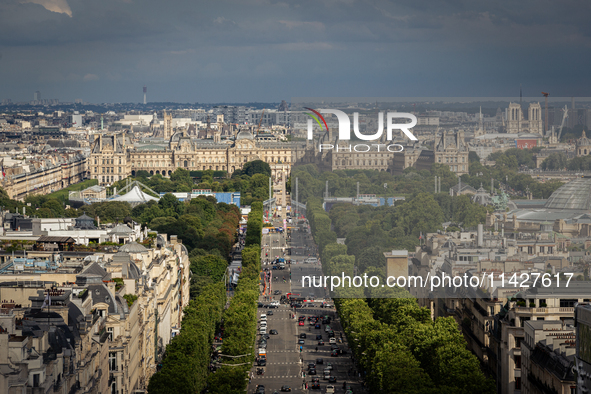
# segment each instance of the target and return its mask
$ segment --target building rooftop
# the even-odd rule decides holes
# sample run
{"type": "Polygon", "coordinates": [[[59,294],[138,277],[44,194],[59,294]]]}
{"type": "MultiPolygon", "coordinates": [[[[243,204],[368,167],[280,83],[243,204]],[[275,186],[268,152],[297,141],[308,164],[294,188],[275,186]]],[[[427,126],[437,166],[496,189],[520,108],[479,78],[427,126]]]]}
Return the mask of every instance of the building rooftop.
{"type": "Polygon", "coordinates": [[[553,193],[545,204],[545,208],[558,209],[583,210],[591,210],[591,178],[578,178],[560,187],[553,193]]]}

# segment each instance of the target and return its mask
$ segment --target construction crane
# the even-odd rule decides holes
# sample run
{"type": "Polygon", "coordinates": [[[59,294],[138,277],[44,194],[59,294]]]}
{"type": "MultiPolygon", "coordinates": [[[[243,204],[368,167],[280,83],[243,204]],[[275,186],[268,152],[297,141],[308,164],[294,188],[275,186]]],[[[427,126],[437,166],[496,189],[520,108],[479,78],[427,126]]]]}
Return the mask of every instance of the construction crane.
{"type": "Polygon", "coordinates": [[[545,97],[545,135],[547,134],[548,130],[548,99],[549,93],[543,92],[540,93],[545,97]]]}
{"type": "Polygon", "coordinates": [[[563,110],[564,111],[563,116],[563,117],[559,131],[557,138],[557,142],[559,143],[560,141],[561,135],[565,122],[566,119],[568,115],[568,109],[566,104],[563,110]]]}
{"type": "Polygon", "coordinates": [[[257,128],[257,135],[259,135],[259,131],[261,128],[261,124],[263,121],[263,115],[265,115],[265,108],[263,108],[263,112],[261,112],[261,118],[259,120],[259,126],[257,128]]]}

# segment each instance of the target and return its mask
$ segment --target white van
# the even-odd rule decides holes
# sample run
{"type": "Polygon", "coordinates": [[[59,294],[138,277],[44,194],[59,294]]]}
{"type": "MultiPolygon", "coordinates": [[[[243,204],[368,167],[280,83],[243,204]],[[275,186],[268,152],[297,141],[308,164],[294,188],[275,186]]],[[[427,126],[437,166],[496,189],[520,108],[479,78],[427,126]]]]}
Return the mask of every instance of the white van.
{"type": "Polygon", "coordinates": [[[311,257],[305,260],[306,263],[310,263],[313,264],[318,262],[318,259],[314,257],[311,257]]]}

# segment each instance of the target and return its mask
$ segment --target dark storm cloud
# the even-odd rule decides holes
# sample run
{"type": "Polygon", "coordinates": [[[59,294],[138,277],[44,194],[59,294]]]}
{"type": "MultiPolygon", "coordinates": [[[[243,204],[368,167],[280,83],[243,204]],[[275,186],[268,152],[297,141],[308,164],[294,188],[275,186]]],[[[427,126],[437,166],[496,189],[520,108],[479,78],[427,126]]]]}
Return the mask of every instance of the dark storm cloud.
{"type": "Polygon", "coordinates": [[[588,61],[591,29],[586,17],[591,14],[591,4],[583,1],[540,2],[536,0],[514,1],[361,1],[346,0],[302,1],[241,0],[208,2],[187,0],[3,0],[0,4],[0,48],[4,56],[0,69],[0,98],[30,99],[30,91],[41,90],[64,101],[79,97],[92,101],[138,101],[141,85],[149,84],[149,98],[153,100],[200,101],[276,100],[292,96],[489,95],[506,95],[514,92],[520,82],[536,93],[542,89],[569,95],[584,94],[589,88],[584,64],[588,61]]]}

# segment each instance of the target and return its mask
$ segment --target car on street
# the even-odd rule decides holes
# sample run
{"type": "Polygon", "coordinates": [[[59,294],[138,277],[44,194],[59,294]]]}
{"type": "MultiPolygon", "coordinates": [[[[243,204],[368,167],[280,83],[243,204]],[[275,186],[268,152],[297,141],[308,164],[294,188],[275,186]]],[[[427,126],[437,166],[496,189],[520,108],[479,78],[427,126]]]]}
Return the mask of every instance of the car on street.
{"type": "Polygon", "coordinates": [[[317,334],[316,336],[316,340],[322,340],[322,335],[321,334],[317,334]]]}
{"type": "Polygon", "coordinates": [[[331,363],[327,363],[325,369],[333,370],[333,367],[331,363]]]}
{"type": "Polygon", "coordinates": [[[308,363],[308,369],[313,369],[317,366],[312,362],[310,363],[308,363]]]}
{"type": "Polygon", "coordinates": [[[264,385],[258,385],[256,388],[256,394],[265,394],[265,389],[264,385]]]}
{"type": "Polygon", "coordinates": [[[267,312],[267,316],[273,315],[274,314],[272,310],[270,310],[267,312]]]}
{"type": "Polygon", "coordinates": [[[324,362],[322,358],[317,358],[316,360],[316,364],[323,364],[324,362]]]}
{"type": "Polygon", "coordinates": [[[302,320],[299,321],[299,326],[304,326],[305,324],[306,323],[302,320]]]}
{"type": "Polygon", "coordinates": [[[261,308],[265,305],[263,303],[259,302],[257,305],[258,308],[261,308]]]}
{"type": "Polygon", "coordinates": [[[312,384],[311,388],[314,389],[320,389],[320,382],[318,378],[314,378],[313,380],[312,378],[312,384]]]}
{"type": "Polygon", "coordinates": [[[310,375],[315,375],[317,374],[316,369],[310,369],[308,373],[310,375]]]}
{"type": "Polygon", "coordinates": [[[267,320],[267,316],[266,314],[262,314],[260,317],[261,322],[262,321],[266,321],[267,320]]]}
{"type": "Polygon", "coordinates": [[[273,335],[278,335],[278,331],[273,329],[274,330],[270,330],[270,334],[273,335]]]}
{"type": "Polygon", "coordinates": [[[320,329],[321,328],[321,324],[317,323],[315,325],[315,329],[320,329]]]}
{"type": "Polygon", "coordinates": [[[334,394],[335,392],[335,387],[331,385],[327,385],[326,390],[326,394],[334,394]]]}
{"type": "Polygon", "coordinates": [[[292,390],[290,386],[284,385],[281,388],[281,392],[291,392],[292,390]]]}
{"type": "Polygon", "coordinates": [[[337,378],[334,376],[330,376],[328,380],[329,383],[335,383],[337,382],[337,378]]]}
{"type": "Polygon", "coordinates": [[[266,335],[267,333],[266,327],[261,327],[259,331],[259,334],[262,335],[266,335]]]}
{"type": "Polygon", "coordinates": [[[333,338],[335,336],[334,331],[333,332],[332,330],[328,332],[328,336],[329,338],[333,338]]]}
{"type": "Polygon", "coordinates": [[[336,342],[336,338],[333,337],[329,339],[329,343],[332,344],[336,344],[337,340],[336,342]]]}
{"type": "Polygon", "coordinates": [[[331,350],[338,350],[339,348],[340,347],[336,344],[331,344],[331,350]]]}
{"type": "Polygon", "coordinates": [[[305,343],[306,342],[302,339],[299,339],[298,342],[299,345],[304,345],[305,343]]]}
{"type": "Polygon", "coordinates": [[[323,340],[319,340],[318,343],[319,346],[323,346],[325,344],[323,340]]]}
{"type": "Polygon", "coordinates": [[[331,357],[338,357],[338,350],[333,350],[331,353],[331,357]]]}
{"type": "Polygon", "coordinates": [[[308,337],[307,336],[306,333],[301,333],[299,337],[304,339],[308,337]]]}
{"type": "Polygon", "coordinates": [[[257,365],[260,366],[266,366],[266,357],[264,358],[259,358],[257,361],[257,365]]]}

